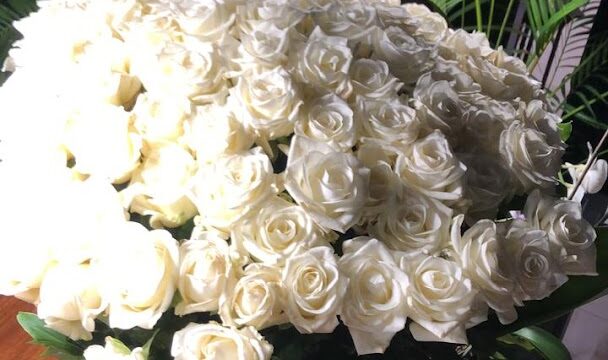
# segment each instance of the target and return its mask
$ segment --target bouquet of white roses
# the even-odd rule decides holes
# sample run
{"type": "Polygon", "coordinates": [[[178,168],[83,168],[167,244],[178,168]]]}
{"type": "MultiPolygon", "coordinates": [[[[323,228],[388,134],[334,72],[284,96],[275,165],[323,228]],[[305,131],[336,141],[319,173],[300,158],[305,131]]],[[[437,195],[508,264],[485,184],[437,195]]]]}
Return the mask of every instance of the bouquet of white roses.
{"type": "MultiPolygon", "coordinates": [[[[392,1],[236,0],[51,0],[38,3],[41,9],[14,25],[25,37],[15,44],[3,66],[13,74],[0,90],[2,105],[0,127],[2,217],[7,224],[0,229],[0,292],[35,304],[44,326],[70,339],[56,349],[60,354],[89,360],[122,358],[229,359],[269,359],[302,334],[330,334],[343,322],[358,354],[384,353],[396,333],[409,330],[412,340],[468,344],[467,331],[495,313],[502,324],[513,323],[525,301],[544,299],[568,281],[568,275],[596,275],[596,232],[582,217],[580,203],[561,198],[554,192],[565,146],[560,137],[560,117],[549,108],[544,91],[519,59],[491,47],[484,34],[449,29],[443,17],[418,4],[398,5],[392,1]],[[523,209],[507,220],[496,221],[500,206],[527,194],[523,209]]],[[[36,318],[21,318],[31,325],[36,318]]]]}

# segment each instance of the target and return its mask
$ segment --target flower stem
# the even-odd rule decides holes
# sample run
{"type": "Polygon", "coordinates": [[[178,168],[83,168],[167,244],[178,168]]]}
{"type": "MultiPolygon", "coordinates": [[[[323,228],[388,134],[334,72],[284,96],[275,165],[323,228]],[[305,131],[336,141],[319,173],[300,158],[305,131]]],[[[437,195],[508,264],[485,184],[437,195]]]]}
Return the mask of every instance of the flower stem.
{"type": "Polygon", "coordinates": [[[602,137],[589,158],[581,175],[576,181],[571,193],[570,193],[567,200],[572,200],[572,199],[576,193],[582,182],[598,155],[599,151],[608,138],[608,128],[604,133],[602,137]]]}

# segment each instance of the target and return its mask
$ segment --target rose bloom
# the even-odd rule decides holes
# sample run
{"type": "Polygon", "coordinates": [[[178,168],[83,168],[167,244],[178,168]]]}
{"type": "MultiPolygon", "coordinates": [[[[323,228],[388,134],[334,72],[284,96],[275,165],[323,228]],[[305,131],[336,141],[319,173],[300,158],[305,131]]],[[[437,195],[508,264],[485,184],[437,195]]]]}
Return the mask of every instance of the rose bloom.
{"type": "Polygon", "coordinates": [[[350,69],[350,76],[353,87],[353,93],[355,96],[363,96],[367,98],[378,99],[388,97],[395,97],[403,85],[389,70],[387,63],[383,61],[363,58],[354,61],[350,69]]]}
{"type": "Polygon", "coordinates": [[[174,335],[171,348],[171,355],[177,360],[186,360],[197,359],[201,357],[213,359],[216,358],[240,360],[270,360],[274,348],[252,327],[245,327],[241,329],[237,329],[232,327],[225,327],[215,322],[211,322],[206,324],[199,324],[191,323],[181,330],[177,331],[174,335]]]}
{"type": "Polygon", "coordinates": [[[324,228],[344,232],[358,221],[361,216],[367,193],[369,171],[350,153],[336,152],[327,145],[296,136],[292,139],[285,178],[285,186],[289,193],[299,205],[303,207],[316,222],[324,228]]]}
{"type": "Polygon", "coordinates": [[[283,265],[298,249],[303,248],[307,249],[317,246],[327,245],[332,238],[330,234],[324,233],[301,206],[289,202],[276,195],[268,200],[256,215],[236,223],[231,230],[231,245],[243,255],[247,255],[260,262],[272,265],[283,265]]]}
{"type": "Polygon", "coordinates": [[[219,313],[224,324],[236,326],[254,326],[257,330],[287,322],[287,316],[284,311],[285,291],[281,278],[281,268],[256,263],[252,263],[246,267],[241,278],[231,286],[225,286],[219,302],[219,313]]]}
{"type": "Polygon", "coordinates": [[[283,272],[282,278],[286,295],[286,312],[290,322],[294,325],[299,332],[304,334],[317,333],[332,333],[339,323],[337,317],[338,312],[342,304],[348,281],[338,269],[337,258],[331,247],[316,247],[296,254],[287,259],[283,272]]]}
{"type": "Polygon", "coordinates": [[[136,327],[151,329],[166,310],[170,307],[176,287],[178,278],[178,264],[179,258],[177,241],[173,239],[170,233],[164,230],[155,230],[149,231],[139,223],[127,222],[122,226],[116,227],[110,231],[113,235],[102,250],[100,256],[101,270],[104,275],[102,282],[102,293],[109,301],[109,324],[112,328],[129,329],[136,327]]]}
{"type": "Polygon", "coordinates": [[[318,26],[311,34],[306,43],[300,45],[297,51],[290,52],[291,57],[289,63],[297,79],[313,88],[317,88],[326,91],[333,92],[346,100],[352,91],[352,85],[348,77],[349,70],[353,57],[351,50],[347,45],[347,39],[339,36],[327,36],[318,26]]]}
{"type": "Polygon", "coordinates": [[[340,318],[348,328],[359,355],[384,352],[395,334],[404,328],[407,315],[407,308],[405,300],[409,281],[406,274],[401,270],[389,251],[382,243],[375,239],[366,237],[359,237],[343,242],[343,250],[344,254],[339,261],[340,270],[349,278],[349,285],[340,314],[340,318]]]}
{"type": "Polygon", "coordinates": [[[295,134],[302,137],[321,142],[326,143],[336,150],[346,152],[350,151],[354,145],[356,140],[356,131],[353,111],[347,103],[335,94],[327,94],[305,105],[300,113],[299,118],[295,126],[295,134]]]}
{"type": "Polygon", "coordinates": [[[580,202],[552,198],[545,195],[535,189],[528,197],[523,211],[528,222],[537,228],[545,231],[549,237],[551,249],[555,257],[559,259],[562,267],[567,274],[576,275],[596,275],[596,248],[594,242],[597,236],[593,226],[583,218],[580,202]]]}
{"type": "Polygon", "coordinates": [[[180,259],[179,276],[177,287],[181,296],[181,301],[175,306],[175,314],[182,315],[199,312],[218,311],[220,298],[226,288],[231,288],[237,280],[237,266],[234,261],[228,243],[215,232],[204,232],[197,237],[186,241],[181,244],[179,250],[180,259]]]}

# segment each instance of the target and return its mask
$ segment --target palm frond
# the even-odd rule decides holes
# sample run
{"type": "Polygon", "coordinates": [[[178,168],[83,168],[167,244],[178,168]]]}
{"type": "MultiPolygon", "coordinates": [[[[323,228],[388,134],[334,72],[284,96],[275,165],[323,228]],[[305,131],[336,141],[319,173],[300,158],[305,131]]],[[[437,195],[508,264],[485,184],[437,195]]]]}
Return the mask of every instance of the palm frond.
{"type": "Polygon", "coordinates": [[[603,104],[608,106],[608,33],[601,33],[594,37],[589,39],[587,47],[589,50],[583,57],[580,62],[569,75],[565,77],[557,88],[548,95],[563,99],[558,106],[564,110],[562,117],[565,120],[569,120],[574,119],[583,121],[594,127],[601,128],[608,128],[608,122],[599,120],[594,107],[598,104],[603,104]]]}

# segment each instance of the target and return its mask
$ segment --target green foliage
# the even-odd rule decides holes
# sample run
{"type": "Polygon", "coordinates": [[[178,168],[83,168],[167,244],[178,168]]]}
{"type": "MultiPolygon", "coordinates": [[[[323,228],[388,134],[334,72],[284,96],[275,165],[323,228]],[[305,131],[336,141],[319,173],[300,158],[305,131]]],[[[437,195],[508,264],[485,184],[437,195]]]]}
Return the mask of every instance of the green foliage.
{"type": "Polygon", "coordinates": [[[569,139],[572,132],[572,123],[568,122],[564,122],[559,124],[558,125],[559,130],[560,134],[560,137],[563,142],[565,142],[569,139]]]}
{"type": "MultiPolygon", "coordinates": [[[[0,2],[0,68],[3,63],[13,43],[20,38],[20,34],[13,26],[13,22],[28,15],[30,13],[38,9],[35,0],[4,0],[0,2]]],[[[6,80],[7,74],[0,72],[0,85],[6,80]]]]}
{"type": "Polygon", "coordinates": [[[46,347],[48,355],[56,356],[63,360],[80,360],[84,359],[82,355],[84,348],[74,341],[52,329],[46,327],[43,321],[38,318],[35,314],[23,312],[20,312],[17,316],[17,321],[26,332],[30,335],[33,340],[32,342],[46,347]]]}
{"type": "Polygon", "coordinates": [[[514,332],[515,336],[525,339],[539,352],[547,359],[554,360],[571,360],[570,353],[561,341],[553,335],[545,330],[536,326],[533,326],[524,328],[514,332]]]}

